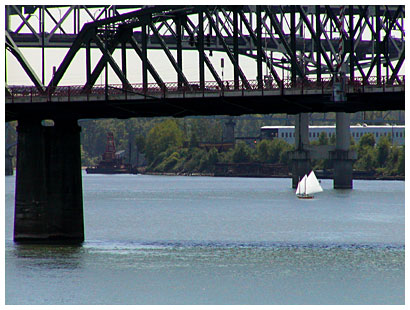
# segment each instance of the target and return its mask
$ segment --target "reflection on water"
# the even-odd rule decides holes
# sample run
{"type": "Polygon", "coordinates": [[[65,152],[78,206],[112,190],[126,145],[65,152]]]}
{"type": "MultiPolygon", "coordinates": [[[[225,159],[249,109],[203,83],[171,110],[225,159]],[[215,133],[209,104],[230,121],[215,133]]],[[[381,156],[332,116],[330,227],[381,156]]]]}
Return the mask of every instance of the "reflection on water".
{"type": "Polygon", "coordinates": [[[333,191],[331,182],[323,181],[324,192],[313,201],[302,203],[295,198],[293,190],[289,189],[289,180],[209,178],[176,178],[137,176],[83,176],[86,241],[82,246],[15,245],[12,241],[13,197],[14,185],[6,177],[6,304],[404,304],[404,272],[405,268],[404,227],[404,182],[355,182],[355,191],[333,191]]]}
{"type": "Polygon", "coordinates": [[[115,242],[86,242],[82,247],[28,246],[7,247],[6,258],[7,303],[36,304],[48,303],[55,304],[239,304],[404,304],[404,246],[362,245],[314,245],[258,243],[254,244],[236,243],[211,243],[161,242],[155,243],[115,242]],[[18,283],[24,288],[37,291],[37,296],[16,294],[12,285],[18,283]],[[26,279],[22,284],[18,277],[26,279]]]}
{"type": "Polygon", "coordinates": [[[74,269],[81,268],[81,259],[83,258],[84,250],[81,246],[72,246],[66,245],[62,246],[50,245],[44,245],[36,244],[34,245],[22,244],[11,246],[9,254],[8,255],[15,257],[16,266],[20,268],[43,269],[74,269]]]}

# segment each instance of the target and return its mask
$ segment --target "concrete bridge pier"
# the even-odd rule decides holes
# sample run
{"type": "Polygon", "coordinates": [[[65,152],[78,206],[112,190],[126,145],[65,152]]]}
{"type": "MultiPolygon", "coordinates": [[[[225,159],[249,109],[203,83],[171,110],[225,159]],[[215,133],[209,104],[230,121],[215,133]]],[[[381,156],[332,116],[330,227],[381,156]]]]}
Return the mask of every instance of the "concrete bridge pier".
{"type": "Polygon", "coordinates": [[[291,153],[292,167],[291,165],[292,179],[292,187],[296,188],[299,181],[303,176],[311,171],[311,160],[310,151],[308,150],[309,142],[309,138],[308,133],[309,129],[308,120],[309,122],[309,117],[307,113],[301,113],[296,116],[295,129],[295,145],[296,149],[291,153]]]}
{"type": "Polygon", "coordinates": [[[226,122],[225,121],[225,125],[223,129],[223,142],[235,143],[235,136],[234,132],[235,126],[236,123],[234,122],[232,118],[228,118],[230,119],[226,122]]]}
{"type": "Polygon", "coordinates": [[[17,131],[18,135],[16,174],[15,214],[14,227],[14,241],[32,243],[80,243],[84,241],[83,205],[82,196],[81,160],[80,147],[80,129],[76,120],[56,119],[53,126],[46,127],[41,125],[41,120],[22,119],[18,121],[17,131]]]}
{"type": "Polygon", "coordinates": [[[350,118],[348,113],[338,112],[336,115],[336,149],[330,153],[330,158],[333,164],[334,176],[334,189],[353,189],[353,162],[356,157],[356,155],[353,151],[349,151],[350,145],[350,118]]]}

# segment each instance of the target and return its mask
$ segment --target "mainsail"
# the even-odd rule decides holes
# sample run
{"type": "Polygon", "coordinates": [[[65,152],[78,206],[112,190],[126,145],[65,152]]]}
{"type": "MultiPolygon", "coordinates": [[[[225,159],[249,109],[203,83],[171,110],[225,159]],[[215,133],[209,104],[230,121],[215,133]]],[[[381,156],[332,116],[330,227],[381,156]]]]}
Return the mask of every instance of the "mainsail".
{"type": "Polygon", "coordinates": [[[304,192],[308,195],[319,192],[322,192],[323,190],[316,177],[314,172],[312,170],[311,172],[307,178],[306,181],[306,192],[304,192]]]}
{"type": "Polygon", "coordinates": [[[313,171],[311,171],[309,175],[304,175],[304,176],[299,182],[296,191],[296,195],[310,195],[318,192],[322,192],[323,190],[313,171]]]}

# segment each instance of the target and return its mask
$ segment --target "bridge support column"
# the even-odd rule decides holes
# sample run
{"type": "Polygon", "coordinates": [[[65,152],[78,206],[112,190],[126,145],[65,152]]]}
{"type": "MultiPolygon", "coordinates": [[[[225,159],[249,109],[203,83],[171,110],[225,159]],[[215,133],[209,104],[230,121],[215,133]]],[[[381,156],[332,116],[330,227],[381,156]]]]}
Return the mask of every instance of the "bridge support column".
{"type": "Polygon", "coordinates": [[[296,116],[295,129],[295,142],[296,150],[291,153],[292,167],[291,165],[292,179],[292,187],[296,188],[299,181],[304,175],[309,173],[311,169],[310,152],[307,148],[309,144],[308,129],[309,131],[308,122],[309,117],[307,113],[301,113],[296,116]]]}
{"type": "Polygon", "coordinates": [[[223,132],[223,142],[226,142],[235,143],[235,136],[234,132],[235,126],[236,123],[231,119],[229,119],[225,124],[223,132]]]}
{"type": "Polygon", "coordinates": [[[349,150],[350,144],[350,118],[348,113],[338,112],[336,115],[336,148],[334,152],[330,152],[330,159],[332,160],[334,172],[334,189],[353,189],[353,162],[355,158],[356,154],[349,150]]]}
{"type": "Polygon", "coordinates": [[[14,236],[14,242],[69,243],[80,243],[84,241],[83,205],[82,198],[81,159],[80,148],[80,128],[75,120],[55,120],[55,125],[51,127],[43,127],[40,120],[26,120],[18,120],[18,139],[17,154],[14,236]]]}
{"type": "Polygon", "coordinates": [[[12,160],[13,156],[11,156],[8,154],[6,154],[5,159],[5,174],[6,176],[11,175],[13,175],[13,169],[12,160]]]}

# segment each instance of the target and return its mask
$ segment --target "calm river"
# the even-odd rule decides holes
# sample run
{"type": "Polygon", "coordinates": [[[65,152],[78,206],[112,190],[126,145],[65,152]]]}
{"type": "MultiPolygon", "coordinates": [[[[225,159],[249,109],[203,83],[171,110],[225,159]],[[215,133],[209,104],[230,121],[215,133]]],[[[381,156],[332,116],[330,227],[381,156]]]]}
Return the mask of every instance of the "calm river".
{"type": "Polygon", "coordinates": [[[5,218],[6,234],[5,257],[5,292],[6,304],[405,304],[405,182],[395,181],[354,181],[354,190],[333,190],[331,180],[321,180],[324,191],[309,201],[297,199],[290,185],[291,179],[274,179],[146,176],[142,175],[88,175],[83,173],[85,227],[86,241],[81,247],[28,245],[15,245],[12,240],[13,229],[15,176],[5,177],[5,218]]]}

